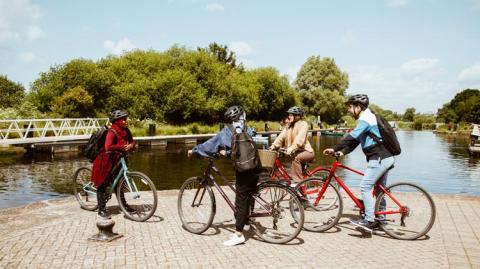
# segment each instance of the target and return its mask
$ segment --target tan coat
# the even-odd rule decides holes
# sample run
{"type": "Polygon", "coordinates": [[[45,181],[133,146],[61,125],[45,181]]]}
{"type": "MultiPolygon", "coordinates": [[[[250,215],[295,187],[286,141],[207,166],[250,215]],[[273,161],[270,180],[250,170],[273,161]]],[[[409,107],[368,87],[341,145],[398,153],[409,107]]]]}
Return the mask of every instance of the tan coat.
{"type": "Polygon", "coordinates": [[[294,126],[289,128],[284,128],[277,138],[275,140],[272,145],[277,148],[285,147],[288,151],[293,152],[298,151],[304,151],[304,150],[309,152],[314,153],[314,151],[308,140],[307,135],[308,129],[308,125],[306,121],[301,120],[296,122],[295,122],[294,126]]]}

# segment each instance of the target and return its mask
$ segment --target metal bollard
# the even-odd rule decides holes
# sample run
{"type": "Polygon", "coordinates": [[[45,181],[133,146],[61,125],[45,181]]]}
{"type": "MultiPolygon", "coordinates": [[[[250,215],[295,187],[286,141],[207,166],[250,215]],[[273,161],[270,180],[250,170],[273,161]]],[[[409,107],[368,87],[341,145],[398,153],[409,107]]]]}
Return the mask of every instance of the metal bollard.
{"type": "Polygon", "coordinates": [[[99,233],[89,238],[89,240],[103,242],[109,242],[119,238],[124,236],[113,232],[113,226],[115,225],[115,221],[111,219],[106,219],[99,217],[98,216],[97,222],[96,224],[99,231],[99,233]]]}
{"type": "Polygon", "coordinates": [[[148,135],[149,136],[155,136],[156,134],[156,124],[149,124],[148,135]]]}

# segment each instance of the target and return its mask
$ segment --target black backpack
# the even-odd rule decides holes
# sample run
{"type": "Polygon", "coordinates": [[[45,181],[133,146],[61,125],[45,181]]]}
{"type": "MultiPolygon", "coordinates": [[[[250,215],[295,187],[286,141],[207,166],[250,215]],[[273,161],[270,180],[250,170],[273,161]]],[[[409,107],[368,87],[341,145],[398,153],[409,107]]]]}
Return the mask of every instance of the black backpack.
{"type": "MultiPolygon", "coordinates": [[[[92,134],[88,142],[84,151],[84,155],[91,161],[89,162],[93,162],[104,146],[107,133],[108,133],[109,128],[106,126],[102,126],[98,131],[92,134]]],[[[115,133],[115,137],[117,136],[117,132],[113,129],[111,130],[115,133]]]]}
{"type": "Polygon", "coordinates": [[[375,141],[380,144],[380,143],[384,145],[387,150],[393,155],[395,156],[400,154],[401,152],[401,148],[395,132],[395,131],[384,117],[378,114],[374,113],[376,117],[377,123],[382,139],[382,141],[375,135],[369,132],[368,133],[369,136],[375,141]]]}
{"type": "Polygon", "coordinates": [[[229,125],[229,128],[232,133],[232,148],[231,157],[236,171],[239,172],[253,171],[257,172],[261,169],[261,165],[258,153],[258,151],[252,138],[245,130],[237,134],[232,125],[229,125]]]}

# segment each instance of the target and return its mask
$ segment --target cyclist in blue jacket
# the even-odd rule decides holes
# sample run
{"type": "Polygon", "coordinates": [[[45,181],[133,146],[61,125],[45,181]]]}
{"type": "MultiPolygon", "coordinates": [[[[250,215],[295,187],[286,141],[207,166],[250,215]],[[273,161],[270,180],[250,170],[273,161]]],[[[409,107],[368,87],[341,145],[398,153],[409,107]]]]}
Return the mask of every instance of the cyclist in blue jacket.
{"type": "MultiPolygon", "coordinates": [[[[367,162],[367,168],[360,184],[360,188],[365,210],[365,215],[364,219],[354,220],[351,221],[353,224],[371,232],[376,226],[374,211],[374,200],[372,192],[375,184],[380,179],[385,186],[387,178],[388,170],[394,165],[394,158],[382,143],[377,143],[371,136],[372,134],[377,137],[381,137],[376,118],[372,111],[368,108],[369,102],[368,96],[364,94],[357,94],[349,97],[345,103],[348,107],[348,111],[357,121],[357,125],[354,130],[339,143],[332,148],[325,149],[323,153],[326,155],[337,153],[341,155],[345,155],[351,152],[360,144],[363,151],[366,157],[367,162]]],[[[382,206],[385,206],[385,202],[383,199],[382,206]]]]}
{"type": "MultiPolygon", "coordinates": [[[[236,191],[235,200],[236,214],[235,212],[236,228],[236,232],[230,235],[228,240],[222,243],[227,246],[233,246],[245,242],[245,238],[243,234],[243,230],[249,230],[248,219],[249,211],[258,182],[259,177],[256,170],[250,170],[252,171],[238,172],[236,171],[235,175],[236,179],[235,186],[236,191]]],[[[205,142],[196,146],[187,152],[189,157],[195,154],[206,157],[219,153],[225,156],[230,156],[231,154],[233,133],[229,127],[225,126],[219,133],[205,142]]],[[[231,121],[232,129],[237,133],[242,132],[246,127],[246,115],[242,106],[237,105],[228,108],[224,115],[227,120],[231,121]]],[[[246,131],[253,137],[253,130],[249,128],[246,131]]]]}

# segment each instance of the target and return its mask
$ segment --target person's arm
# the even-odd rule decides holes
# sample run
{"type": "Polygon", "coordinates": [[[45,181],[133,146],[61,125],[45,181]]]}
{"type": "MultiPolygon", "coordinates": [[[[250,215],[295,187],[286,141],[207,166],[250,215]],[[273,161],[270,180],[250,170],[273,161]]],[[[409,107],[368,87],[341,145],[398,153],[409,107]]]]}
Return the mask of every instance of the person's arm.
{"type": "Polygon", "coordinates": [[[192,150],[192,152],[201,156],[207,157],[217,153],[221,150],[228,150],[231,146],[231,132],[228,128],[224,128],[218,133],[216,135],[205,142],[196,146],[192,150]]]}
{"type": "Polygon", "coordinates": [[[274,141],[270,147],[272,149],[277,149],[282,147],[284,143],[285,137],[286,139],[287,129],[289,128],[283,128],[283,129],[274,141]]]}
{"type": "Polygon", "coordinates": [[[333,149],[334,149],[335,152],[340,151],[345,155],[353,151],[360,143],[360,137],[362,137],[369,129],[369,125],[366,121],[360,120],[359,120],[357,125],[354,130],[347,135],[339,144],[335,145],[333,149]]]}
{"type": "Polygon", "coordinates": [[[117,144],[114,144],[115,139],[118,143],[118,138],[116,133],[112,130],[108,130],[107,133],[105,141],[105,150],[108,151],[122,151],[124,150],[124,146],[123,145],[121,146],[117,144]]]}

